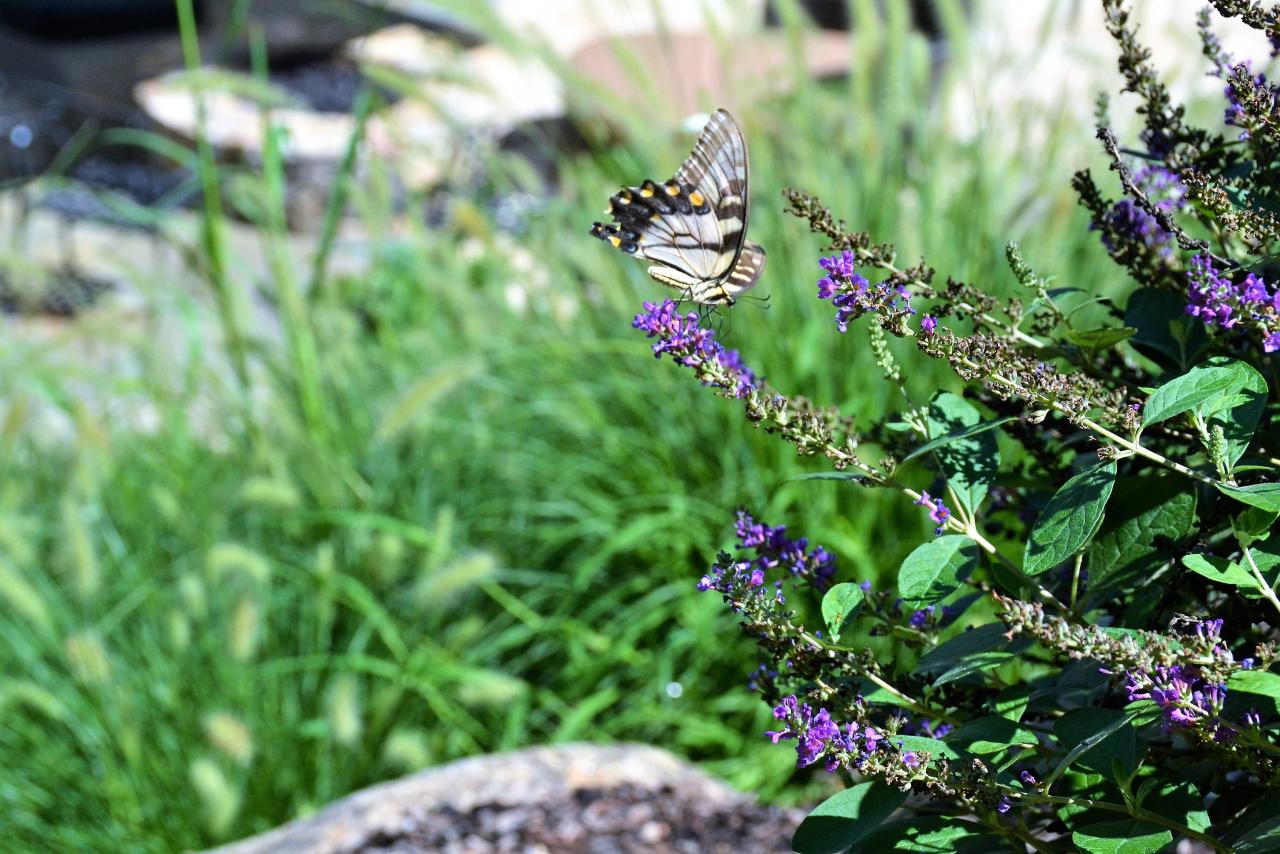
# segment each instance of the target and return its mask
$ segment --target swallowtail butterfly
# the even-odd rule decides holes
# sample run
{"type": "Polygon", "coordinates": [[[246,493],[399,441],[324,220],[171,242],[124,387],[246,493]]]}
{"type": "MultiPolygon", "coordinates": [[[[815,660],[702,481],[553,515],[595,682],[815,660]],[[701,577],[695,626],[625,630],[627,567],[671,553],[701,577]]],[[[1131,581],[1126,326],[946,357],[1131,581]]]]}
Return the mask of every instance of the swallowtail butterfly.
{"type": "Polygon", "coordinates": [[[673,177],[661,185],[646,179],[640,186],[626,188],[611,197],[607,211],[617,224],[594,223],[590,233],[624,252],[655,262],[647,272],[659,282],[683,292],[687,298],[701,305],[733,305],[735,298],[752,287],[762,271],[766,257],[762,247],[745,239],[748,216],[748,166],[746,140],[732,116],[721,108],[712,114],[691,154],[673,177]]]}

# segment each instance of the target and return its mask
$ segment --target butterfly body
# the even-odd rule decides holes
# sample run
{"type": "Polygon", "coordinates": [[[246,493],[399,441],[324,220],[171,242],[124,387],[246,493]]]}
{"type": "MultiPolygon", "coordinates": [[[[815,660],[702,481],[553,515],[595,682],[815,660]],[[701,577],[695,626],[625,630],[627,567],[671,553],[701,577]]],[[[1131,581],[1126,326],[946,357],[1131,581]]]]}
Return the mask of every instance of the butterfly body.
{"type": "Polygon", "coordinates": [[[648,179],[638,186],[625,188],[611,198],[607,212],[614,220],[613,224],[594,223],[591,233],[624,252],[653,262],[647,273],[658,282],[683,292],[689,300],[702,305],[732,305],[737,297],[754,285],[764,267],[765,251],[758,245],[745,239],[748,215],[748,179],[746,142],[734,119],[725,110],[717,110],[710,118],[690,156],[670,180],[660,184],[648,179]]]}

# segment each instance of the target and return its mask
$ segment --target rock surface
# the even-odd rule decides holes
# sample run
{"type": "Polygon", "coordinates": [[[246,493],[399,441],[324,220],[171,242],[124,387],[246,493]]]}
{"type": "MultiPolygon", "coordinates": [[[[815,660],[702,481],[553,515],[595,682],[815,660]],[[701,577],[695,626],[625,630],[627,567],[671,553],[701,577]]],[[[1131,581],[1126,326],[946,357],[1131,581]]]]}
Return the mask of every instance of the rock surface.
{"type": "Polygon", "coordinates": [[[307,818],[300,819],[262,835],[217,849],[215,854],[284,854],[288,852],[397,852],[595,852],[599,851],[694,852],[784,851],[804,811],[765,807],[660,749],[644,746],[602,746],[573,744],[467,759],[358,792],[307,818]]]}

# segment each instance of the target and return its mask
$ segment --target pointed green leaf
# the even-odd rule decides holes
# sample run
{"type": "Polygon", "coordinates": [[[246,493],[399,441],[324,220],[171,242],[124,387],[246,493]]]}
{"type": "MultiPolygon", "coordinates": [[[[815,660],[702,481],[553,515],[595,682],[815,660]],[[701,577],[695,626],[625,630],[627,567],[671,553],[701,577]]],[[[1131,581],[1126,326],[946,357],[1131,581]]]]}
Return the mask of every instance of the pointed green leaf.
{"type": "Polygon", "coordinates": [[[1117,468],[1115,462],[1106,462],[1094,466],[1072,477],[1053,497],[1040,515],[1029,536],[1024,556],[1024,572],[1028,575],[1036,575],[1054,568],[1083,548],[1097,529],[1114,485],[1117,468]]]}
{"type": "Polygon", "coordinates": [[[1131,721],[1141,714],[1141,710],[1123,711],[1111,709],[1084,708],[1069,712],[1054,723],[1054,732],[1059,741],[1068,751],[1057,767],[1046,777],[1044,785],[1046,792],[1071,764],[1080,759],[1082,765],[1110,776],[1116,763],[1128,773],[1138,766],[1137,746],[1131,721]]]}
{"type": "Polygon", "coordinates": [[[1132,820],[1121,820],[1093,824],[1072,833],[1072,841],[1083,850],[1092,854],[1155,854],[1174,840],[1171,831],[1154,824],[1132,820]]]}
{"type": "Polygon", "coordinates": [[[967,656],[954,666],[936,678],[933,683],[936,688],[960,679],[995,668],[1012,660],[1016,657],[1012,653],[999,651],[987,651],[967,656]]]}
{"type": "Polygon", "coordinates": [[[1230,364],[1212,364],[1206,363],[1195,367],[1161,386],[1149,397],[1143,409],[1143,426],[1158,423],[1191,410],[1218,396],[1236,391],[1241,381],[1241,373],[1230,364]]]}
{"type": "Polygon", "coordinates": [[[898,575],[899,592],[905,603],[913,607],[922,607],[939,602],[955,591],[976,566],[978,558],[977,547],[974,541],[963,535],[944,535],[920,545],[904,560],[898,575]]]}
{"type": "Polygon", "coordinates": [[[860,850],[868,852],[903,852],[909,854],[993,854],[1007,849],[1000,836],[985,832],[982,826],[950,817],[936,816],[915,816],[911,818],[888,822],[862,842],[860,850]]]}
{"type": "Polygon", "coordinates": [[[975,755],[988,755],[998,753],[1014,745],[1038,745],[1039,741],[1035,733],[1022,727],[1008,718],[997,715],[989,715],[966,722],[950,732],[944,737],[946,742],[975,755]]]}
{"type": "Polygon", "coordinates": [[[968,439],[1016,420],[1016,418],[1010,416],[994,420],[982,422],[950,432],[934,439],[917,448],[901,459],[903,463],[955,442],[968,439]]]}
{"type": "Polygon", "coordinates": [[[923,656],[917,664],[916,671],[922,674],[945,672],[967,657],[980,652],[1005,650],[1011,642],[1005,637],[1006,628],[1003,623],[995,622],[965,631],[951,638],[923,656]]]}
{"type": "MultiPolygon", "coordinates": [[[[969,513],[975,513],[995,479],[999,466],[998,447],[994,436],[988,431],[980,431],[964,438],[958,438],[934,449],[935,457],[949,487],[955,492],[960,502],[969,513]]],[[[930,434],[939,437],[980,425],[981,415],[967,400],[949,392],[941,392],[931,402],[927,418],[930,434]]]]}
{"type": "Polygon", "coordinates": [[[1214,483],[1219,491],[1245,504],[1270,512],[1280,513],[1280,483],[1261,483],[1243,487],[1233,486],[1220,483],[1214,483]]]}
{"type": "Polygon", "coordinates": [[[1065,335],[1067,340],[1083,349],[1093,351],[1100,351],[1111,347],[1135,335],[1138,330],[1133,327],[1109,327],[1090,330],[1071,331],[1065,335]]]}
{"type": "Polygon", "coordinates": [[[1257,581],[1250,572],[1238,564],[1223,558],[1196,554],[1183,556],[1182,562],[1185,567],[1217,583],[1255,590],[1259,589],[1257,581]]]}
{"type": "Polygon", "coordinates": [[[1090,578],[1089,591],[1094,596],[1105,600],[1111,592],[1124,590],[1141,583],[1171,556],[1169,550],[1190,539],[1195,528],[1196,492],[1182,489],[1172,476],[1118,477],[1102,525],[1088,547],[1087,562],[1090,578]]]}
{"type": "Polygon", "coordinates": [[[1268,671],[1258,670],[1238,670],[1231,675],[1228,681],[1228,691],[1232,690],[1261,695],[1273,698],[1280,699],[1280,675],[1268,671]]]}
{"type": "Polygon", "coordinates": [[[822,602],[822,613],[824,621],[827,626],[833,642],[837,642],[846,622],[861,605],[864,599],[864,591],[858,584],[845,582],[833,586],[824,596],[822,602]]]}
{"type": "Polygon", "coordinates": [[[792,849],[800,854],[834,854],[845,851],[875,831],[906,799],[906,794],[879,782],[866,782],[840,792],[825,801],[813,810],[798,827],[792,840],[792,849]]]}

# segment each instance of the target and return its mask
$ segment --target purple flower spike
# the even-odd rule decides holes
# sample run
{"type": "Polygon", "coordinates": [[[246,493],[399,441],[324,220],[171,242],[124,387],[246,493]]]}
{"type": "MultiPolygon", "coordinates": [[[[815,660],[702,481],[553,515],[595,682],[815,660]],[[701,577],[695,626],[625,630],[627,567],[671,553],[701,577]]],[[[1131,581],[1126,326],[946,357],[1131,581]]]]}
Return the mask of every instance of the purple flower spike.
{"type": "Polygon", "coordinates": [[[633,318],[633,327],[645,332],[647,337],[659,339],[651,346],[655,356],[659,358],[666,354],[679,364],[697,370],[705,384],[723,388],[739,398],[745,398],[758,387],[758,380],[753,371],[742,362],[740,355],[736,350],[728,350],[715,339],[715,332],[702,326],[697,313],[680,314],[674,301],[667,299],[661,305],[651,302],[643,303],[644,311],[633,318]]]}
{"type": "Polygon", "coordinates": [[[755,558],[751,563],[763,580],[764,572],[780,567],[790,572],[792,576],[808,580],[821,590],[831,586],[837,571],[835,556],[819,545],[810,550],[807,538],[792,539],[786,536],[786,526],[771,527],[758,522],[748,513],[740,511],[734,528],[741,548],[755,551],[755,558]]]}
{"type": "Polygon", "coordinates": [[[849,250],[844,250],[840,255],[819,258],[819,266],[827,273],[817,283],[818,299],[830,299],[836,308],[836,326],[841,333],[846,332],[850,322],[870,313],[879,313],[895,320],[900,324],[916,311],[910,305],[911,294],[904,285],[888,280],[873,285],[855,270],[855,255],[849,250]]]}

